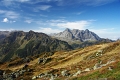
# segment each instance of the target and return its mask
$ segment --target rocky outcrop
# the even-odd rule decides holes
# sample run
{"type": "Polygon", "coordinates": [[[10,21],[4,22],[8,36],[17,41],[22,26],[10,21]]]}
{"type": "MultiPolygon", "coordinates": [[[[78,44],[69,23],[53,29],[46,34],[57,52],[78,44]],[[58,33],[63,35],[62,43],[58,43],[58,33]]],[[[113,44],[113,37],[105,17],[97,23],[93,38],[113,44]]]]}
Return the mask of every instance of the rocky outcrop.
{"type": "Polygon", "coordinates": [[[72,76],[76,76],[75,77],[79,75],[79,74],[83,71],[79,70],[72,76]]]}
{"type": "Polygon", "coordinates": [[[61,75],[65,77],[65,76],[69,76],[70,75],[68,71],[67,70],[63,70],[62,72],[61,70],[61,75]]]}
{"type": "Polygon", "coordinates": [[[68,42],[71,41],[75,41],[73,40],[78,41],[84,42],[87,41],[97,41],[102,39],[98,36],[98,35],[93,32],[89,31],[88,29],[84,30],[80,30],[76,29],[71,30],[67,28],[68,29],[66,29],[62,32],[55,34],[50,35],[54,37],[55,37],[61,40],[63,40],[68,42]]]}
{"type": "Polygon", "coordinates": [[[44,64],[51,60],[51,58],[38,58],[38,64],[42,63],[43,64],[44,64]]]}
{"type": "Polygon", "coordinates": [[[26,74],[24,73],[31,73],[32,69],[26,68],[22,69],[19,69],[15,71],[9,71],[9,74],[8,71],[4,71],[2,75],[2,79],[0,77],[0,80],[18,80],[20,79],[18,78],[22,76],[26,74]]]}

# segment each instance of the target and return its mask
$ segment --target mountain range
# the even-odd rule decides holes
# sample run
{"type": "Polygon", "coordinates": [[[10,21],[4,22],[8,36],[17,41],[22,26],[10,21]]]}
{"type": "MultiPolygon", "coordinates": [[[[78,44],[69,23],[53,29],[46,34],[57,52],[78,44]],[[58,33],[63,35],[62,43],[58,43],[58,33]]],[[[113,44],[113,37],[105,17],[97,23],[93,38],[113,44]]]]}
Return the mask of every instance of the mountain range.
{"type": "Polygon", "coordinates": [[[74,49],[79,48],[85,47],[88,46],[97,44],[106,43],[113,42],[113,40],[102,38],[101,38],[96,34],[94,32],[87,30],[89,29],[84,30],[74,29],[72,30],[68,28],[66,28],[63,32],[50,34],[51,37],[56,38],[60,40],[62,40],[68,42],[74,49]]]}
{"type": "Polygon", "coordinates": [[[63,50],[68,50],[72,49],[72,48],[67,42],[52,38],[47,35],[43,33],[39,33],[31,31],[27,32],[19,31],[14,31],[16,32],[12,32],[8,35],[10,36],[5,37],[4,40],[1,41],[0,46],[1,44],[0,49],[0,61],[4,62],[5,61],[9,61],[11,58],[18,57],[24,58],[28,56],[31,56],[45,52],[51,52],[63,50]]]}
{"type": "Polygon", "coordinates": [[[27,32],[21,31],[11,31],[13,32],[5,31],[0,31],[0,80],[52,80],[67,80],[65,79],[72,80],[119,80],[120,78],[120,71],[119,73],[120,67],[120,56],[119,58],[120,52],[120,41],[118,40],[115,42],[109,39],[105,39],[101,38],[96,34],[95,33],[88,30],[89,29],[83,30],[79,30],[75,29],[71,30],[67,29],[62,32],[54,34],[50,36],[44,33],[42,33],[31,31],[27,32]],[[73,41],[73,44],[70,44],[71,41],[73,41]]]}
{"type": "Polygon", "coordinates": [[[79,42],[92,41],[97,41],[102,39],[98,36],[98,35],[93,32],[89,31],[88,29],[84,30],[80,30],[76,29],[71,30],[67,28],[62,32],[58,33],[57,33],[50,35],[61,40],[63,40],[68,42],[81,41],[79,42]]]}
{"type": "Polygon", "coordinates": [[[74,49],[88,46],[101,43],[112,42],[111,40],[107,39],[103,39],[98,36],[98,35],[93,32],[89,31],[88,29],[84,30],[79,30],[75,29],[71,30],[67,28],[62,32],[54,34],[50,36],[47,35],[43,33],[40,33],[32,31],[27,32],[21,31],[11,31],[13,32],[5,31],[0,31],[0,61],[4,62],[17,57],[24,58],[29,57],[27,56],[32,56],[43,53],[48,52],[53,52],[63,50],[70,50],[74,49]],[[72,44],[70,43],[71,41],[72,43],[72,44]]]}

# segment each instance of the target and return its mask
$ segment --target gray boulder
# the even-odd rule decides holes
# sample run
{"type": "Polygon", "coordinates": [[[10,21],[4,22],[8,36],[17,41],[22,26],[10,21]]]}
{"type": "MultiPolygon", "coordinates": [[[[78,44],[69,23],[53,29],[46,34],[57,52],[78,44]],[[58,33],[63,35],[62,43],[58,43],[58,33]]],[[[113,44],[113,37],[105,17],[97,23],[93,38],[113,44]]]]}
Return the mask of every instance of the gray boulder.
{"type": "Polygon", "coordinates": [[[93,68],[95,70],[101,67],[100,64],[101,63],[96,63],[93,68]]]}
{"type": "Polygon", "coordinates": [[[79,70],[72,76],[78,76],[81,72],[81,70],[79,70]]]}
{"type": "Polygon", "coordinates": [[[63,70],[62,72],[61,70],[61,75],[65,77],[65,76],[69,76],[70,74],[70,72],[69,74],[67,70],[63,70]]]}

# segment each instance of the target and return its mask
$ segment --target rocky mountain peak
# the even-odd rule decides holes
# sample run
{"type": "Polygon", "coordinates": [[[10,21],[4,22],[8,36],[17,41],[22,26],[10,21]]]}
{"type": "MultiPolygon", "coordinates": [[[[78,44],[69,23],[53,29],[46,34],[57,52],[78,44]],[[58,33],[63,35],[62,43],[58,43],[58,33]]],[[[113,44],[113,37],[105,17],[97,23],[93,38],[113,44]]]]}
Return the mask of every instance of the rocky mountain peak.
{"type": "Polygon", "coordinates": [[[89,32],[88,28],[87,30],[86,28],[85,32],[89,32]]]}
{"type": "Polygon", "coordinates": [[[72,31],[68,28],[67,28],[63,31],[67,31],[69,32],[72,31]]]}
{"type": "Polygon", "coordinates": [[[29,32],[30,34],[34,34],[34,31],[30,30],[29,32]]]}
{"type": "Polygon", "coordinates": [[[52,36],[56,37],[61,40],[67,41],[67,42],[75,40],[79,41],[78,40],[83,42],[86,41],[96,41],[101,39],[98,35],[88,30],[89,29],[83,30],[75,29],[71,30],[68,28],[67,27],[64,31],[53,35],[52,36]]]}

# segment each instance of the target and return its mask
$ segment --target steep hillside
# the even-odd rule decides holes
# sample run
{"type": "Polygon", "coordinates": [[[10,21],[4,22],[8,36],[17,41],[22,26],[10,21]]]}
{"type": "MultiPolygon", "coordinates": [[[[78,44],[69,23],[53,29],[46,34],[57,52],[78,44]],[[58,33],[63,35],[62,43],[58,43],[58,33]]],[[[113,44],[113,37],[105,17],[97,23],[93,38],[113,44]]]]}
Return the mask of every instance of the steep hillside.
{"type": "Polygon", "coordinates": [[[38,33],[31,31],[27,32],[19,31],[15,31],[17,32],[12,32],[9,36],[4,39],[4,40],[0,45],[1,45],[0,48],[0,59],[2,62],[7,61],[13,58],[18,57],[24,58],[28,56],[32,56],[38,54],[40,54],[44,52],[52,52],[62,50],[69,50],[73,48],[66,42],[55,39],[54,39],[43,33],[38,33]]]}
{"type": "Polygon", "coordinates": [[[47,55],[51,53],[50,52],[42,54],[35,56],[29,57],[29,62],[25,62],[27,61],[24,59],[14,59],[13,61],[5,63],[1,63],[0,66],[0,70],[6,72],[4,75],[3,73],[1,78],[3,78],[3,77],[6,79],[11,78],[17,80],[23,79],[24,80],[119,80],[120,78],[120,41],[116,41],[118,42],[115,42],[104,44],[95,45],[87,47],[74,50],[70,51],[60,51],[56,52],[51,55],[47,55]],[[7,77],[5,78],[5,76],[9,76],[7,75],[12,75],[15,77],[7,77]],[[22,73],[21,75],[17,75],[18,73],[22,73]]]}
{"type": "Polygon", "coordinates": [[[0,42],[10,34],[10,32],[8,31],[0,31],[0,42]]]}

